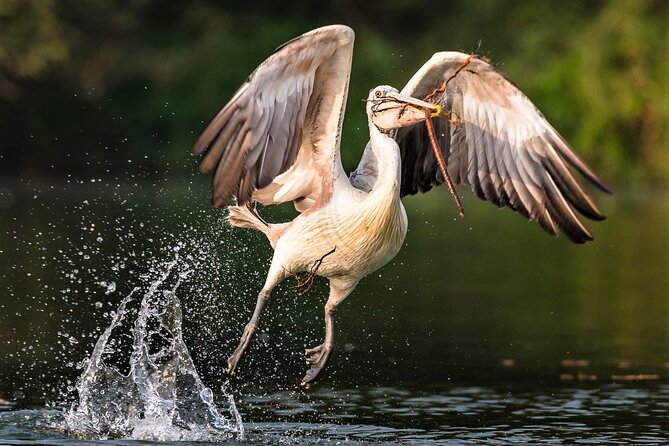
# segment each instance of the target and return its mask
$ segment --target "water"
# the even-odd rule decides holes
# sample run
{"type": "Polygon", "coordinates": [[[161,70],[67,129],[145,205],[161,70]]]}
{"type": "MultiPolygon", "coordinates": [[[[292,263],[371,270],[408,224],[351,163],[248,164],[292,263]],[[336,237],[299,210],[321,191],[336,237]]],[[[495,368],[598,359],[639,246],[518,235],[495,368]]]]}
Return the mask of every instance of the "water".
{"type": "MultiPolygon", "coordinates": [[[[448,386],[414,391],[392,387],[319,390],[309,395],[286,391],[251,397],[241,406],[246,408],[245,419],[258,420],[246,422],[246,444],[362,444],[383,442],[401,444],[632,444],[667,444],[667,418],[669,407],[669,385],[653,384],[631,387],[615,384],[599,386],[546,386],[539,391],[532,385],[494,385],[492,386],[448,386]]],[[[13,439],[12,444],[37,440],[61,444],[66,438],[63,434],[52,432],[47,428],[63,416],[60,412],[41,410],[0,412],[0,438],[13,439]]],[[[146,444],[126,440],[123,444],[146,444]]],[[[72,440],[65,440],[70,444],[82,444],[72,440]]]]}
{"type": "MultiPolygon", "coordinates": [[[[600,200],[610,220],[592,226],[597,242],[579,247],[546,236],[530,223],[472,199],[465,200],[467,219],[460,223],[446,193],[407,199],[410,227],[405,248],[391,264],[364,280],[337,313],[336,350],[322,380],[306,393],[296,387],[305,370],[303,350],[322,341],[325,286],[321,281],[308,295],[295,295],[287,283],[280,287],[268,305],[259,330],[233,381],[225,377],[225,359],[234,349],[264,279],[270,252],[264,240],[253,232],[227,230],[218,211],[208,208],[206,186],[176,185],[170,188],[109,186],[97,191],[73,185],[53,190],[34,185],[11,185],[16,204],[0,212],[0,252],[0,397],[14,404],[0,403],[0,442],[85,444],[58,430],[76,397],[77,364],[89,356],[123,300],[140,284],[128,305],[136,308],[127,321],[137,321],[137,308],[166,262],[175,260],[175,247],[192,272],[181,279],[175,273],[153,295],[157,301],[178,295],[183,309],[183,339],[203,385],[213,390],[213,404],[224,408],[231,393],[244,423],[246,444],[428,443],[467,444],[667,443],[669,400],[669,274],[669,193],[660,191],[623,191],[614,198],[600,200]]],[[[110,355],[120,364],[129,364],[134,339],[123,335],[115,345],[127,355],[110,355]]],[[[122,440],[123,444],[147,444],[138,440],[122,440]]],[[[124,376],[131,371],[116,364],[124,376]]]]}
{"type": "Polygon", "coordinates": [[[149,440],[175,440],[210,441],[231,438],[233,433],[243,439],[243,427],[232,396],[224,392],[230,406],[231,420],[226,419],[215,406],[212,391],[203,384],[196,370],[182,336],[182,312],[180,302],[176,295],[178,287],[191,271],[187,266],[184,270],[177,253],[175,260],[164,264],[155,277],[148,279],[148,288],[142,298],[132,333],[132,345],[128,363],[129,372],[126,376],[116,366],[105,364],[105,357],[124,352],[111,344],[113,331],[118,328],[126,317],[127,307],[138,288],[122,300],[110,324],[97,341],[91,357],[85,361],[84,370],[77,383],[78,400],[66,414],[63,429],[71,436],[93,439],[122,438],[149,440]],[[169,290],[161,289],[172,274],[177,276],[176,282],[169,290]],[[182,267],[181,271],[173,274],[174,267],[182,267]]]}

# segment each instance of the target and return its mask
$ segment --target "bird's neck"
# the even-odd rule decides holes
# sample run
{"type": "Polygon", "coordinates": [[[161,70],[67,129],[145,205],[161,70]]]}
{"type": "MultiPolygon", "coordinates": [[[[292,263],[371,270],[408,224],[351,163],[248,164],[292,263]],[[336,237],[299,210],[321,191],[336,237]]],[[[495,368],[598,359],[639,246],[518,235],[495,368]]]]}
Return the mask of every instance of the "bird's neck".
{"type": "Polygon", "coordinates": [[[381,131],[370,121],[369,123],[371,148],[377,160],[378,176],[371,194],[380,194],[394,198],[399,199],[399,195],[401,179],[401,164],[400,153],[398,145],[394,138],[390,135],[381,131]]]}

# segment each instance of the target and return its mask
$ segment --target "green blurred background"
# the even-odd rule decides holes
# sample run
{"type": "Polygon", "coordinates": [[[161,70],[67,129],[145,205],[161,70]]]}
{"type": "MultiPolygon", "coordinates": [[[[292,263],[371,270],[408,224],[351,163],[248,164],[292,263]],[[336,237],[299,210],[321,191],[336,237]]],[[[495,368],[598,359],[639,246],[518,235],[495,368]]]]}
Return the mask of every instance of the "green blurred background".
{"type": "Polygon", "coordinates": [[[159,0],[91,1],[67,0],[0,0],[0,175],[17,178],[114,175],[114,163],[124,163],[124,169],[147,177],[188,172],[174,169],[174,163],[183,160],[197,134],[247,76],[278,44],[320,25],[345,22],[356,30],[356,47],[344,138],[344,164],[353,169],[368,136],[360,100],[374,86],[383,83],[401,87],[425,60],[438,50],[458,50],[487,55],[521,87],[566,138],[607,179],[615,181],[667,182],[669,174],[669,2],[661,0],[559,1],[447,1],[419,0],[361,1],[181,1],[159,0]],[[91,161],[103,157],[107,162],[91,161]]]}
{"type": "MultiPolygon", "coordinates": [[[[345,22],[357,32],[342,150],[346,169],[353,169],[369,136],[361,101],[376,84],[402,86],[436,50],[458,50],[486,55],[508,74],[614,190],[615,196],[592,195],[610,219],[600,224],[587,222],[598,240],[582,247],[551,238],[509,210],[499,212],[462,189],[467,219],[460,222],[446,189],[405,200],[411,226],[404,249],[392,263],[364,280],[338,314],[338,347],[326,382],[344,386],[407,382],[440,384],[468,379],[528,381],[597,376],[601,383],[635,372],[669,377],[669,192],[669,2],[645,0],[577,1],[438,1],[418,0],[301,2],[295,0],[243,2],[141,0],[111,1],[0,0],[0,397],[19,400],[61,388],[81,373],[76,367],[108,321],[104,318],[141,279],[149,259],[170,259],[174,240],[195,246],[202,237],[221,260],[199,269],[190,293],[184,291],[186,339],[205,378],[222,380],[224,366],[254,305],[270,258],[270,249],[260,234],[223,227],[223,212],[208,205],[209,176],[196,174],[197,160],[188,153],[197,135],[249,74],[279,44],[320,25],[345,22]],[[560,361],[572,358],[588,360],[585,374],[560,361]],[[117,282],[117,292],[107,295],[101,283],[117,282]]],[[[307,296],[297,298],[287,283],[280,286],[240,374],[239,385],[273,377],[275,383],[291,388],[304,371],[302,351],[321,342],[324,282],[307,296]]],[[[289,212],[280,208],[267,211],[270,221],[285,221],[289,212]]]]}

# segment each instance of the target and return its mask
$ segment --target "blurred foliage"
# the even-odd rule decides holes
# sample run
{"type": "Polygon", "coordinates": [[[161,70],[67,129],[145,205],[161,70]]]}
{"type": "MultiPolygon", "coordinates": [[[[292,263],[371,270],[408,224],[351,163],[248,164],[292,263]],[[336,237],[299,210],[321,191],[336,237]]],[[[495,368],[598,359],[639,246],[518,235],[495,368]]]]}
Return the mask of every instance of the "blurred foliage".
{"type": "Polygon", "coordinates": [[[243,2],[227,1],[116,0],[103,2],[68,0],[0,0],[0,172],[4,175],[66,176],[115,175],[118,163],[132,162],[132,169],[148,176],[182,165],[197,134],[250,73],[279,44],[307,30],[329,23],[347,23],[356,30],[356,48],[343,143],[345,166],[353,168],[368,137],[361,100],[373,86],[388,83],[400,87],[434,51],[452,49],[489,56],[529,96],[572,145],[607,178],[669,180],[669,3],[662,0],[559,1],[549,2],[495,0],[437,2],[420,0],[302,2],[296,0],[243,2]]]}

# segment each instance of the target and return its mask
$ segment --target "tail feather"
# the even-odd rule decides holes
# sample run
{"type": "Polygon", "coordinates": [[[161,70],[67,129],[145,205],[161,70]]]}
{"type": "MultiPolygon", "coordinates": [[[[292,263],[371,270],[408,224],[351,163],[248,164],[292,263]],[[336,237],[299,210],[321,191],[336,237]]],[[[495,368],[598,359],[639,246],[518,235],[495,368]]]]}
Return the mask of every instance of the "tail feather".
{"type": "Polygon", "coordinates": [[[263,220],[254,210],[246,206],[228,206],[229,214],[227,218],[228,222],[233,226],[243,228],[251,228],[262,232],[269,237],[270,225],[263,220]]]}
{"type": "Polygon", "coordinates": [[[277,241],[288,227],[291,223],[271,224],[265,222],[255,210],[247,206],[228,206],[229,214],[227,218],[228,222],[233,226],[243,228],[248,228],[255,229],[263,233],[268,239],[272,247],[275,248],[277,241]]]}

